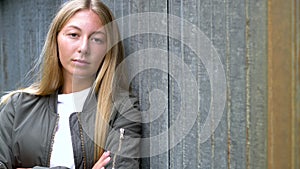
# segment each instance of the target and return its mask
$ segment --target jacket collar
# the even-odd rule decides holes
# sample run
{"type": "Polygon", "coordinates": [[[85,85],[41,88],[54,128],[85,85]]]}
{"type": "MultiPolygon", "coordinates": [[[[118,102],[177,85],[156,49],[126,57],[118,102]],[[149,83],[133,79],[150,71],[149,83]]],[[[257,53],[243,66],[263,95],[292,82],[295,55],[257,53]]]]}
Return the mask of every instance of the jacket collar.
{"type": "MultiPolygon", "coordinates": [[[[97,108],[97,94],[94,93],[92,89],[91,89],[85,101],[82,112],[94,112],[97,108]]],[[[48,103],[49,107],[49,109],[53,112],[57,113],[57,102],[59,90],[56,90],[54,93],[45,97],[49,97],[48,103]]]]}

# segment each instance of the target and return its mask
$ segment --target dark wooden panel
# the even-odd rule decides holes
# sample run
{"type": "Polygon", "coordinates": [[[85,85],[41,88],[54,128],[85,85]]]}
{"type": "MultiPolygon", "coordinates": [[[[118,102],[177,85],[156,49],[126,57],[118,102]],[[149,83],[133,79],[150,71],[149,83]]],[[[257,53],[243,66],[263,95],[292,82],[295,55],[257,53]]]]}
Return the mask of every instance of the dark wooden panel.
{"type": "Polygon", "coordinates": [[[27,1],[17,0],[13,1],[5,0],[1,2],[1,50],[1,72],[0,70],[1,78],[1,86],[0,91],[2,92],[26,85],[24,78],[26,74],[34,65],[34,61],[39,57],[42,47],[49,25],[54,13],[61,2],[48,0],[42,1],[37,0],[27,1]]]}

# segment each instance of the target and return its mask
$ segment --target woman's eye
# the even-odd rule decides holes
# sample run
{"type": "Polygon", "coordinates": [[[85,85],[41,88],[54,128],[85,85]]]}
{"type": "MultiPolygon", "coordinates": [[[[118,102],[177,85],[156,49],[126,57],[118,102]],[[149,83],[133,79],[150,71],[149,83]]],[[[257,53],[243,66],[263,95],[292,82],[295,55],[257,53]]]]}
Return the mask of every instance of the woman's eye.
{"type": "Polygon", "coordinates": [[[105,42],[102,38],[91,38],[92,41],[97,43],[102,44],[105,42]]]}
{"type": "Polygon", "coordinates": [[[79,35],[76,33],[69,33],[68,36],[72,38],[77,38],[79,35]]]}

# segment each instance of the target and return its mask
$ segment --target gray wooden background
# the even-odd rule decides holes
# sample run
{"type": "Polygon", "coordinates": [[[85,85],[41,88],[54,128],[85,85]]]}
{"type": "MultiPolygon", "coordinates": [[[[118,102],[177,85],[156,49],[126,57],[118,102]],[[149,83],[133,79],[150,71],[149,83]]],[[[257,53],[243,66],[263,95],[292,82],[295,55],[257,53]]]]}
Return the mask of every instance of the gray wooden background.
{"type": "MultiPolygon", "coordinates": [[[[226,82],[226,102],[220,123],[208,140],[202,143],[200,139],[200,130],[209,112],[212,95],[211,83],[206,68],[201,59],[183,43],[184,36],[179,39],[151,33],[147,34],[138,34],[124,39],[125,47],[127,56],[144,49],[154,48],[166,51],[168,55],[159,62],[164,64],[166,70],[176,69],[172,64],[173,54],[189,67],[198,84],[198,90],[194,91],[199,97],[197,116],[188,133],[175,147],[171,146],[172,138],[176,138],[176,134],[184,131],[168,132],[172,126],[188,125],[183,119],[177,119],[180,113],[181,103],[187,98],[181,98],[186,89],[181,89],[176,79],[166,72],[156,69],[147,69],[136,75],[132,82],[135,93],[139,96],[143,113],[143,138],[154,138],[164,132],[168,133],[162,141],[152,140],[147,145],[143,145],[143,149],[151,156],[142,159],[141,168],[168,168],[177,169],[181,168],[202,169],[208,168],[222,169],[220,168],[250,169],[255,168],[259,169],[267,168],[267,72],[267,0],[181,0],[103,0],[111,8],[117,19],[132,14],[147,12],[155,12],[180,17],[184,21],[177,23],[178,27],[166,20],[166,32],[174,32],[180,35],[185,34],[184,20],[196,25],[208,38],[218,53],[225,72],[226,82]],[[154,120],[149,120],[151,113],[149,109],[154,109],[161,103],[165,103],[161,114],[154,120]],[[158,91],[158,98],[149,99],[152,91],[158,91]],[[153,149],[161,148],[161,153],[152,155],[153,149]]],[[[26,84],[24,78],[27,72],[33,67],[35,59],[39,56],[49,23],[58,7],[63,1],[43,0],[0,0],[0,89],[1,93],[26,84]]],[[[136,64],[144,64],[153,61],[150,56],[145,59],[138,59],[136,64]]],[[[120,31],[136,26],[129,20],[120,31]]],[[[182,73],[182,79],[186,76],[182,73]]],[[[184,112],[188,118],[189,114],[184,112]]]]}

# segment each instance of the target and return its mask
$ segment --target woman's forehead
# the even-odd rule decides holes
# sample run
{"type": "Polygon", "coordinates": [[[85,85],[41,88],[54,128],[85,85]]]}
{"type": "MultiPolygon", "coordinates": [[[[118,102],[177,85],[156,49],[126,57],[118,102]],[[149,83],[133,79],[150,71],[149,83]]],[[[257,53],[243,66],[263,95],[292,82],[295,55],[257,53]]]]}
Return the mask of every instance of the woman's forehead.
{"type": "Polygon", "coordinates": [[[102,28],[103,30],[103,26],[102,22],[100,18],[96,13],[91,10],[85,9],[87,10],[81,10],[75,13],[66,23],[63,27],[64,28],[69,27],[78,29],[82,30],[83,29],[87,29],[92,31],[96,31],[101,29],[102,28]]]}

